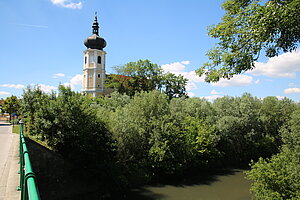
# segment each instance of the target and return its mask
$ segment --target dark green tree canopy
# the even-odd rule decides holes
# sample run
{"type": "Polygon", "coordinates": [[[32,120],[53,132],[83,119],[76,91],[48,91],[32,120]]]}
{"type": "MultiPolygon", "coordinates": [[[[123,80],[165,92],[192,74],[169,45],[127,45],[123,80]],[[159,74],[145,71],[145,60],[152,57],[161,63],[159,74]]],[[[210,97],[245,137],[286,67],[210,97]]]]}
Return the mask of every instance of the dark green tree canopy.
{"type": "Polygon", "coordinates": [[[196,73],[200,76],[206,74],[206,82],[217,82],[221,78],[225,78],[229,79],[235,74],[239,74],[254,68],[254,62],[258,60],[262,50],[267,57],[272,57],[277,55],[281,52],[290,52],[296,49],[299,44],[300,38],[300,0],[267,0],[264,5],[260,0],[227,0],[221,5],[225,12],[221,22],[217,25],[213,25],[208,28],[208,33],[210,37],[218,39],[219,41],[214,48],[206,53],[210,61],[204,64],[196,73]]]}

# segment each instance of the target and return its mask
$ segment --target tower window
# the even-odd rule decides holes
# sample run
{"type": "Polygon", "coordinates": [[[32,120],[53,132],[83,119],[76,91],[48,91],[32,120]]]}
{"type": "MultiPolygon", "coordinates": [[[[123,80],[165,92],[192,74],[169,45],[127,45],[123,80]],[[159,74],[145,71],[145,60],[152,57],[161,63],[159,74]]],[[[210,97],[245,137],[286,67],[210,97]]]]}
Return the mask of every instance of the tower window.
{"type": "Polygon", "coordinates": [[[101,76],[99,72],[97,76],[98,76],[99,79],[101,76]]]}
{"type": "Polygon", "coordinates": [[[87,62],[87,57],[85,55],[85,65],[87,62]]]}
{"type": "Polygon", "coordinates": [[[94,77],[92,76],[94,75],[90,74],[90,78],[94,77]]]}
{"type": "Polygon", "coordinates": [[[101,64],[101,56],[98,56],[98,64],[101,64]]]}

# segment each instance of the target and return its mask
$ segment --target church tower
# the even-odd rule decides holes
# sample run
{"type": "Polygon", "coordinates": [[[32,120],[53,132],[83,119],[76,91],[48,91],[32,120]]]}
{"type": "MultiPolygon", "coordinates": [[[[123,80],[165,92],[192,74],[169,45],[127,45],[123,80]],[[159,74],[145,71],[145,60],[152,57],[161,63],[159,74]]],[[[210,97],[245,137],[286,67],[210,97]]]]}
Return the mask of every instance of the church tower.
{"type": "Polygon", "coordinates": [[[106,94],[105,90],[104,83],[106,71],[105,68],[106,56],[106,52],[102,49],[106,47],[106,42],[103,38],[99,36],[99,26],[96,14],[94,20],[92,27],[92,35],[85,39],[84,44],[87,48],[84,52],[84,56],[83,77],[82,92],[86,95],[90,95],[94,97],[106,94]]]}

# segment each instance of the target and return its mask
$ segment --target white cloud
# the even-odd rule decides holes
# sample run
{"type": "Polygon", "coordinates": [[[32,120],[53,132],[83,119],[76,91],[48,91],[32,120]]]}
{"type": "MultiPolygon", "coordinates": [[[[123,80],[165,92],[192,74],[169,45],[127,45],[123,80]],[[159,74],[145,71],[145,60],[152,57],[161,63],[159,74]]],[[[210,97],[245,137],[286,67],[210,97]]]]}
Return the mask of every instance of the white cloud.
{"type": "Polygon", "coordinates": [[[10,93],[9,92],[1,91],[0,90],[0,95],[10,95],[10,93]]]}
{"type": "Polygon", "coordinates": [[[196,95],[192,92],[188,92],[188,96],[191,97],[195,97],[196,95]]]}
{"type": "Polygon", "coordinates": [[[217,95],[217,94],[221,94],[221,92],[217,92],[216,90],[212,90],[210,93],[210,94],[217,95]]]}
{"type": "Polygon", "coordinates": [[[279,100],[281,100],[287,97],[285,96],[277,96],[275,97],[279,100]]]}
{"type": "Polygon", "coordinates": [[[204,76],[200,77],[197,75],[195,71],[186,72],[184,71],[186,67],[185,65],[191,64],[190,63],[190,61],[183,61],[181,62],[177,62],[169,64],[165,64],[161,66],[165,73],[169,72],[174,74],[177,75],[181,75],[188,79],[189,81],[198,82],[205,82],[205,78],[204,76]]]}
{"type": "Polygon", "coordinates": [[[48,85],[43,84],[39,84],[37,85],[43,92],[48,93],[53,92],[51,91],[58,89],[56,87],[48,85]]]}
{"type": "Polygon", "coordinates": [[[292,78],[296,78],[296,72],[300,71],[300,49],[297,49],[296,51],[284,53],[278,56],[271,58],[269,58],[267,63],[257,62],[255,64],[255,68],[251,71],[247,72],[249,73],[258,76],[263,75],[271,77],[279,77],[292,78]]]}
{"type": "Polygon", "coordinates": [[[178,75],[182,75],[184,77],[188,79],[188,81],[186,87],[187,91],[198,89],[196,83],[203,82],[205,82],[205,78],[204,76],[200,77],[197,75],[195,71],[190,71],[188,72],[184,71],[186,67],[185,65],[189,65],[190,63],[190,61],[182,61],[180,62],[176,62],[169,64],[165,64],[161,66],[165,73],[169,72],[174,74],[178,76],[178,75]]]}
{"type": "Polygon", "coordinates": [[[77,89],[76,88],[76,86],[80,86],[82,85],[82,81],[83,75],[79,74],[76,75],[72,77],[71,76],[70,82],[68,82],[62,83],[63,86],[68,87],[69,87],[73,90],[77,89]]]}
{"type": "Polygon", "coordinates": [[[203,76],[199,77],[196,73],[195,71],[192,71],[188,72],[182,72],[177,74],[180,74],[191,81],[198,82],[205,82],[205,77],[203,76]]]}
{"type": "Polygon", "coordinates": [[[260,83],[260,82],[259,78],[258,80],[257,80],[253,83],[258,84],[260,83]]]}
{"type": "Polygon", "coordinates": [[[193,82],[192,81],[188,81],[186,85],[186,90],[189,91],[197,89],[197,85],[193,82]]]}
{"type": "Polygon", "coordinates": [[[284,93],[289,94],[296,93],[300,93],[300,88],[288,88],[284,90],[284,93]]]}
{"type": "Polygon", "coordinates": [[[188,63],[189,65],[189,61],[184,61],[180,62],[177,62],[169,64],[165,64],[160,67],[163,69],[165,73],[169,72],[172,73],[176,73],[184,71],[184,70],[186,66],[185,66],[186,64],[184,63],[188,63]]]}
{"type": "Polygon", "coordinates": [[[51,1],[53,4],[67,8],[76,9],[81,9],[83,6],[82,2],[80,1],[76,3],[72,2],[72,0],[51,0],[51,1]]]}
{"type": "Polygon", "coordinates": [[[191,64],[190,63],[190,61],[182,61],[181,63],[185,65],[191,64]]]}
{"type": "Polygon", "coordinates": [[[67,82],[62,84],[62,85],[66,87],[71,87],[71,84],[67,82]]]}
{"type": "Polygon", "coordinates": [[[200,97],[206,99],[210,101],[213,101],[218,98],[222,98],[224,96],[218,95],[213,95],[209,96],[206,96],[200,97]]]}
{"type": "Polygon", "coordinates": [[[0,87],[4,87],[11,88],[20,89],[24,88],[24,85],[20,84],[1,84],[0,87]]]}
{"type": "Polygon", "coordinates": [[[83,77],[82,74],[76,74],[78,75],[73,76],[70,81],[71,90],[72,89],[74,89],[76,85],[82,85],[82,81],[83,77]]]}
{"type": "Polygon", "coordinates": [[[214,86],[222,87],[237,86],[245,86],[250,85],[253,81],[253,77],[247,75],[239,74],[241,75],[236,75],[232,78],[230,80],[226,79],[220,79],[220,81],[214,83],[210,83],[214,86]]]}
{"type": "Polygon", "coordinates": [[[53,74],[53,78],[64,77],[65,77],[65,74],[61,73],[56,73],[58,74],[53,74]]]}

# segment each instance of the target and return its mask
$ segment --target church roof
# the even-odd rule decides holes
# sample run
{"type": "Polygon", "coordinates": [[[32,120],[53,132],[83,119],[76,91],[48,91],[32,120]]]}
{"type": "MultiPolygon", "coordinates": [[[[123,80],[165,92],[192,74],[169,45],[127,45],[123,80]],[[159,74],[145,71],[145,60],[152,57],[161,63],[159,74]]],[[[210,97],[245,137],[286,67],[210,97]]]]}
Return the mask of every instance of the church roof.
{"type": "Polygon", "coordinates": [[[103,38],[99,36],[99,24],[97,20],[97,16],[95,15],[94,21],[92,27],[93,28],[92,35],[87,38],[84,41],[84,45],[88,48],[93,49],[104,50],[102,49],[106,47],[106,42],[103,38]]]}

